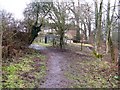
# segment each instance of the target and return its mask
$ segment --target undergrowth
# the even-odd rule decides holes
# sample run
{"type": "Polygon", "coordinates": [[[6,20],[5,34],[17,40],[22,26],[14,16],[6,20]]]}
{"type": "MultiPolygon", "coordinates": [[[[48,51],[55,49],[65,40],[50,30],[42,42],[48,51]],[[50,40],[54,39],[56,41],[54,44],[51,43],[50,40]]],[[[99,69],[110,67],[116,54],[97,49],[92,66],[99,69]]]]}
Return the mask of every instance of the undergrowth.
{"type": "Polygon", "coordinates": [[[118,86],[118,80],[117,80],[113,77],[118,74],[114,73],[115,72],[116,72],[115,68],[111,68],[111,66],[108,62],[99,60],[95,59],[97,60],[86,61],[84,60],[81,62],[78,61],[73,63],[69,66],[69,70],[65,72],[65,76],[70,80],[72,81],[72,83],[70,87],[73,88],[117,88],[118,86]]]}
{"type": "Polygon", "coordinates": [[[44,55],[40,54],[40,52],[35,51],[30,54],[28,54],[23,57],[19,58],[18,62],[10,62],[10,64],[8,65],[3,65],[2,68],[2,88],[33,88],[38,87],[40,82],[44,77],[46,73],[46,67],[45,62],[46,58],[45,60],[46,57],[44,55]]]}

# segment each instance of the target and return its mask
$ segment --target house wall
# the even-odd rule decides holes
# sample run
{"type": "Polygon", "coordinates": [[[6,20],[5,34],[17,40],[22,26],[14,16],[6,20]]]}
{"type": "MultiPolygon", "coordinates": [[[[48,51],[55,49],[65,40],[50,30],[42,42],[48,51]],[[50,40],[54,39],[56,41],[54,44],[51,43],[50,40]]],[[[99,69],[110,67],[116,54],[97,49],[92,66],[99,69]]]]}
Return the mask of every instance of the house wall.
{"type": "Polygon", "coordinates": [[[69,37],[67,38],[69,39],[73,39],[76,34],[76,30],[68,30],[65,34],[65,36],[69,37]]]}

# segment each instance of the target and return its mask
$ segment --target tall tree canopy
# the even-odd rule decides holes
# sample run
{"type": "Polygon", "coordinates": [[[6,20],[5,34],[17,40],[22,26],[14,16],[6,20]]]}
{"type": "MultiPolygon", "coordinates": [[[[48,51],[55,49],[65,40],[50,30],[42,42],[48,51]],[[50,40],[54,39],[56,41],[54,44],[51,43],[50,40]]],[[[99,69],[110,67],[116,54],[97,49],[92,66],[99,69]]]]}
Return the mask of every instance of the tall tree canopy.
{"type": "Polygon", "coordinates": [[[31,33],[30,38],[30,45],[38,35],[38,32],[41,31],[41,27],[43,23],[43,19],[44,19],[46,15],[47,17],[48,12],[50,11],[52,6],[52,2],[46,2],[44,1],[42,2],[39,0],[32,2],[29,4],[27,6],[24,11],[25,20],[27,20],[29,24],[30,27],[31,25],[31,29],[28,30],[32,30],[29,32],[31,33]],[[30,22],[31,20],[31,24],[30,22]]]}
{"type": "Polygon", "coordinates": [[[60,48],[63,48],[64,42],[64,38],[65,32],[68,28],[69,27],[68,22],[68,16],[69,16],[68,12],[69,14],[68,9],[68,3],[66,2],[67,3],[63,2],[59,3],[61,2],[58,2],[54,3],[54,4],[52,8],[50,13],[49,14],[49,18],[52,23],[53,21],[53,23],[55,27],[54,27],[57,33],[60,37],[60,48]]]}

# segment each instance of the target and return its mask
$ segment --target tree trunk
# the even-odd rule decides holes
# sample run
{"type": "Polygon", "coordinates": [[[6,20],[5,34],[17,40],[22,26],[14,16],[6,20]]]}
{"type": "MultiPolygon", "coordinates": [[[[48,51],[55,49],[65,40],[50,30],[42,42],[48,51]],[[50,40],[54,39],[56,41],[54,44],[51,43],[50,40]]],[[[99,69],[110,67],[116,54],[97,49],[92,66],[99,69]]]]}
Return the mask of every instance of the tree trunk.
{"type": "MultiPolygon", "coordinates": [[[[106,26],[107,32],[107,34],[106,47],[107,45],[106,49],[107,47],[106,52],[107,53],[110,51],[112,62],[115,62],[115,56],[114,47],[111,37],[110,33],[111,34],[112,23],[115,9],[115,5],[114,3],[114,8],[112,13],[111,20],[110,19],[110,1],[108,1],[107,14],[107,28],[106,26]]],[[[116,4],[116,1],[115,2],[116,4]]]]}
{"type": "Polygon", "coordinates": [[[91,34],[91,21],[89,19],[88,23],[89,21],[88,26],[89,37],[89,41],[90,40],[91,34]]]}
{"type": "Polygon", "coordinates": [[[60,37],[60,47],[62,50],[63,46],[63,37],[60,37]]]}
{"type": "Polygon", "coordinates": [[[33,25],[30,37],[30,38],[29,42],[30,40],[29,44],[33,44],[32,43],[38,35],[38,32],[41,31],[42,21],[41,23],[38,27],[38,23],[39,11],[39,6],[37,6],[36,19],[34,25],[33,25]]]}
{"type": "Polygon", "coordinates": [[[38,32],[42,30],[41,29],[42,23],[40,26],[34,25],[32,29],[32,33],[31,31],[30,36],[29,44],[33,44],[32,43],[38,35],[38,32]]]}
{"type": "MultiPolygon", "coordinates": [[[[110,0],[108,1],[108,6],[107,6],[107,24],[106,24],[106,30],[107,30],[107,40],[106,40],[106,53],[108,53],[110,48],[111,49],[111,46],[110,46],[111,44],[110,43],[112,43],[111,37],[110,34],[111,34],[112,22],[113,22],[113,18],[114,18],[115,7],[116,7],[116,0],[114,4],[114,8],[113,9],[112,15],[111,18],[110,18],[110,0]],[[110,19],[111,19],[111,20],[110,19]]],[[[110,52],[112,52],[110,51],[110,52]]]]}
{"type": "Polygon", "coordinates": [[[98,54],[101,42],[101,33],[102,35],[101,30],[102,24],[101,26],[102,22],[102,10],[103,4],[103,0],[101,0],[99,8],[99,12],[98,9],[97,2],[95,2],[95,7],[96,5],[95,10],[95,17],[96,21],[95,19],[96,23],[95,21],[96,27],[96,34],[95,38],[96,40],[95,45],[95,49],[98,54]]]}
{"type": "Polygon", "coordinates": [[[79,42],[80,42],[80,31],[78,26],[76,33],[76,41],[79,42]]]}
{"type": "Polygon", "coordinates": [[[110,30],[111,32],[110,28],[111,30],[110,24],[111,26],[110,19],[110,2],[108,0],[107,13],[107,20],[106,27],[107,33],[106,46],[106,53],[110,52],[109,51],[109,45],[110,41],[109,43],[110,39],[110,30]]]}
{"type": "Polygon", "coordinates": [[[110,50],[112,61],[113,62],[115,62],[115,56],[113,43],[111,38],[110,36],[109,41],[110,50]]]}
{"type": "MultiPolygon", "coordinates": [[[[1,24],[0,26],[0,59],[1,61],[2,59],[2,38],[3,32],[1,28],[1,24]]],[[[0,62],[1,63],[3,62],[0,61],[0,62]]]]}
{"type": "MultiPolygon", "coordinates": [[[[107,53],[111,50],[109,50],[111,46],[111,45],[110,42],[111,44],[110,38],[111,40],[110,31],[111,33],[111,28],[110,27],[107,27],[108,33],[107,34],[106,47],[106,53],[107,53]]],[[[107,22],[108,26],[110,25],[108,21],[108,24],[107,22]]]]}
{"type": "Polygon", "coordinates": [[[98,5],[96,0],[95,2],[95,51],[98,52],[97,41],[97,36],[98,24],[98,5]]]}
{"type": "Polygon", "coordinates": [[[83,40],[82,38],[81,45],[81,51],[83,50],[82,46],[83,47],[82,43],[83,45],[83,40]]]}
{"type": "Polygon", "coordinates": [[[76,41],[79,42],[80,42],[80,35],[79,22],[79,17],[80,13],[79,8],[80,10],[80,4],[79,0],[78,1],[78,11],[75,18],[76,18],[77,26],[76,37],[76,41]]]}
{"type": "Polygon", "coordinates": [[[79,22],[79,18],[80,17],[76,16],[77,25],[76,34],[76,41],[79,42],[80,42],[80,35],[79,22]]]}
{"type": "MultiPolygon", "coordinates": [[[[118,5],[119,5],[118,9],[119,7],[118,12],[119,17],[118,20],[118,53],[119,51],[118,58],[118,73],[119,71],[120,72],[120,49],[119,45],[120,47],[120,38],[119,40],[120,36],[120,30],[119,32],[120,26],[120,0],[119,0],[118,5]]],[[[120,73],[119,74],[120,77],[120,73]]]]}
{"type": "Polygon", "coordinates": [[[101,34],[102,30],[101,32],[102,24],[102,9],[103,5],[102,7],[103,3],[103,0],[101,0],[99,11],[98,15],[99,13],[98,18],[98,26],[97,39],[97,45],[99,49],[100,47],[101,42],[102,36],[101,38],[102,32],[101,34]]]}
{"type": "Polygon", "coordinates": [[[64,33],[61,33],[60,38],[60,48],[63,49],[64,41],[64,33]]]}
{"type": "MultiPolygon", "coordinates": [[[[81,41],[82,39],[81,44],[81,50],[82,52],[83,44],[83,36],[81,36],[81,41]]],[[[81,30],[82,28],[82,22],[81,24],[81,30]]]]}
{"type": "Polygon", "coordinates": [[[87,40],[87,31],[85,22],[84,21],[84,26],[85,36],[85,40],[87,40]]]}
{"type": "MultiPolygon", "coordinates": [[[[0,26],[0,83],[2,81],[2,69],[1,71],[2,63],[2,39],[3,31],[1,26],[3,25],[1,25],[0,26]]],[[[0,84],[0,86],[2,86],[1,83],[0,84]]],[[[0,25],[1,23],[0,21],[0,25]]]]}

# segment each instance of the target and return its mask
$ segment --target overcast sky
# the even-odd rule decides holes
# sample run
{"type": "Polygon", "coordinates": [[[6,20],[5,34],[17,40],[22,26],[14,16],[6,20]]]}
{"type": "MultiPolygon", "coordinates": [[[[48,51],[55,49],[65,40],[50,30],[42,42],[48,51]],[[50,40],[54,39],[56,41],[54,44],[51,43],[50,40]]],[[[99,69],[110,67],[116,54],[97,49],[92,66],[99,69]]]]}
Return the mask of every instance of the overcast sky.
{"type": "MultiPolygon", "coordinates": [[[[14,17],[17,19],[22,19],[23,17],[23,13],[24,9],[26,6],[26,4],[30,3],[31,0],[0,0],[0,10],[3,9],[7,11],[8,12],[13,13],[14,17]]],[[[88,2],[93,3],[93,0],[85,0],[88,2]]],[[[111,3],[114,3],[115,0],[111,0],[111,3]]],[[[104,2],[107,2],[107,0],[104,0],[104,2]]],[[[68,0],[62,0],[65,1],[70,1],[68,0]]],[[[79,0],[82,1],[86,1],[84,0],[79,0]]],[[[73,1],[78,1],[76,0],[75,0],[73,1]]],[[[58,1],[59,0],[57,0],[57,1],[58,1]]],[[[99,1],[100,0],[98,0],[98,1],[99,1]]]]}
{"type": "Polygon", "coordinates": [[[13,15],[14,15],[16,19],[20,19],[23,18],[23,13],[25,6],[26,8],[26,4],[27,4],[32,0],[0,0],[0,9],[4,9],[11,13],[13,13],[13,15]]]}

